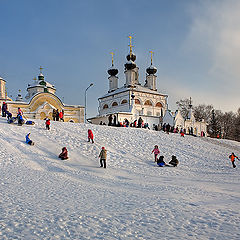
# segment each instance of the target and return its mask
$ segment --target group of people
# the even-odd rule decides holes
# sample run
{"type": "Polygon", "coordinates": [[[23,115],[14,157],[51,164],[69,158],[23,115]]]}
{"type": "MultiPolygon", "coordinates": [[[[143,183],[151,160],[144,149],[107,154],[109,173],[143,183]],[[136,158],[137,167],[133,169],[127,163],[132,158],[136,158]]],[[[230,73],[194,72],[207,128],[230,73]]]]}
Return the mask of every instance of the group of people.
{"type": "Polygon", "coordinates": [[[160,155],[158,159],[158,155],[160,154],[160,149],[159,151],[158,145],[155,145],[153,151],[152,149],[152,153],[154,153],[154,159],[158,166],[161,167],[165,167],[163,166],[170,167],[178,167],[176,166],[180,163],[179,162],[175,155],[172,155],[172,157],[171,161],[167,164],[164,160],[164,156],[160,155]]]}
{"type": "Polygon", "coordinates": [[[63,121],[64,123],[64,110],[61,110],[60,113],[58,109],[53,109],[53,111],[52,115],[53,121],[63,121]]]}
{"type": "MultiPolygon", "coordinates": [[[[154,150],[153,148],[152,153],[154,153],[154,159],[158,166],[161,167],[167,166],[170,167],[168,166],[178,167],[176,166],[180,163],[179,162],[175,155],[172,155],[172,157],[171,161],[167,164],[165,162],[163,159],[164,159],[164,156],[160,156],[158,159],[158,155],[160,154],[160,149],[159,151],[158,145],[155,145],[154,150]]],[[[233,168],[236,168],[235,159],[238,159],[240,162],[240,160],[233,152],[229,157],[231,161],[233,168]]]]}
{"type": "MultiPolygon", "coordinates": [[[[153,151],[152,149],[152,153],[154,153],[154,160],[160,168],[165,166],[168,167],[178,167],[176,166],[180,163],[179,162],[175,155],[172,155],[172,157],[171,161],[167,164],[164,160],[164,156],[161,155],[158,159],[158,155],[160,155],[160,152],[158,145],[155,145],[153,151]]],[[[104,148],[106,147],[102,147],[101,151],[99,155],[100,161],[100,167],[102,167],[106,168],[107,152],[108,151],[104,148]]],[[[63,151],[59,154],[59,158],[60,158],[63,160],[68,159],[68,152],[66,147],[63,147],[62,150],[63,151]]],[[[88,129],[88,142],[90,142],[94,143],[94,137],[93,133],[91,129],[88,129]]],[[[235,163],[235,159],[239,159],[233,152],[229,157],[232,163],[233,168],[237,167],[236,166],[235,163]]],[[[29,132],[26,136],[26,143],[30,145],[34,145],[34,143],[30,138],[30,134],[29,132]]],[[[46,118],[46,129],[49,130],[50,130],[50,119],[46,118]]],[[[22,116],[22,112],[20,108],[18,108],[18,116],[22,116]]],[[[184,132],[179,132],[182,133],[184,132]]]]}
{"type": "Polygon", "coordinates": [[[11,112],[8,111],[8,107],[6,102],[3,102],[1,109],[2,111],[2,117],[7,117],[7,122],[11,124],[12,122],[13,124],[16,120],[18,121],[18,125],[21,126],[24,124],[23,113],[20,107],[18,107],[17,117],[13,117],[11,112]]]}

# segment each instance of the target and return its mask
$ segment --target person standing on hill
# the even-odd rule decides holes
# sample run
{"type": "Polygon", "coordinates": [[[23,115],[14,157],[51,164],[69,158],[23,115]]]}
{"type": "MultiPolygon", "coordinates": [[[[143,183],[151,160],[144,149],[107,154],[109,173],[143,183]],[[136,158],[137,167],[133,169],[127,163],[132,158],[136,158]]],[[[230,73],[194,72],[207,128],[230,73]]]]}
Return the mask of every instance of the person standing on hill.
{"type": "Polygon", "coordinates": [[[49,130],[50,130],[50,119],[46,118],[46,129],[49,130]]]}
{"type": "Polygon", "coordinates": [[[56,121],[59,121],[59,112],[57,108],[56,113],[56,121]]]}
{"type": "Polygon", "coordinates": [[[153,148],[152,153],[154,153],[155,158],[155,162],[157,162],[157,157],[159,153],[160,155],[160,151],[157,144],[156,146],[155,144],[154,150],[153,148]]]}
{"type": "Polygon", "coordinates": [[[92,143],[94,143],[92,130],[90,129],[88,129],[88,141],[89,143],[91,139],[92,143]]]}
{"type": "Polygon", "coordinates": [[[235,163],[235,159],[236,157],[239,161],[239,159],[233,152],[229,157],[232,163],[234,169],[236,167],[235,163]]]}
{"type": "Polygon", "coordinates": [[[59,116],[60,120],[64,122],[64,117],[63,119],[64,114],[63,111],[64,110],[60,111],[59,116]]]}
{"type": "Polygon", "coordinates": [[[8,109],[7,104],[8,103],[3,102],[2,107],[2,117],[6,117],[6,113],[8,109]]]}
{"type": "Polygon", "coordinates": [[[99,155],[100,161],[100,167],[102,167],[106,168],[106,163],[107,155],[107,151],[103,146],[102,149],[99,155]]]}

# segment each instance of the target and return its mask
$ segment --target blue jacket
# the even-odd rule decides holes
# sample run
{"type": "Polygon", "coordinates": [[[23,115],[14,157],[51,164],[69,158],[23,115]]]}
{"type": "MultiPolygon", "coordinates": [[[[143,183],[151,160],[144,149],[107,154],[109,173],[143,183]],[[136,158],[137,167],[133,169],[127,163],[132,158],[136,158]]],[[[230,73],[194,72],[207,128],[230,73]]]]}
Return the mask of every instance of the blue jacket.
{"type": "Polygon", "coordinates": [[[26,142],[27,144],[30,140],[31,141],[29,137],[29,134],[27,134],[26,137],[26,142]]]}

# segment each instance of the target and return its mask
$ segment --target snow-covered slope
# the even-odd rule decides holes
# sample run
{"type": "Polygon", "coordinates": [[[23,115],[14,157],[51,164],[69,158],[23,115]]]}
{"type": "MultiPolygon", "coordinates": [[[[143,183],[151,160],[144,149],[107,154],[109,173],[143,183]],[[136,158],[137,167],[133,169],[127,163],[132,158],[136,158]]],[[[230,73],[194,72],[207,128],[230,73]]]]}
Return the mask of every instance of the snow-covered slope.
{"type": "Polygon", "coordinates": [[[44,121],[36,120],[35,126],[20,126],[7,124],[5,119],[0,118],[0,239],[134,239],[240,239],[240,162],[236,162],[237,168],[233,169],[228,156],[232,151],[240,155],[240,144],[232,141],[197,138],[190,136],[181,137],[177,134],[168,134],[144,129],[120,128],[93,125],[52,122],[50,131],[45,130],[44,121]],[[176,168],[160,168],[155,165],[151,152],[156,143],[168,162],[173,154],[179,159],[180,165],[176,168]],[[107,169],[99,168],[99,162],[98,155],[103,145],[108,151],[107,169]],[[68,148],[70,159],[65,161],[58,160],[58,155],[64,146],[68,148]],[[95,138],[95,144],[87,142],[87,128],[92,128],[95,138]],[[31,147],[25,143],[25,135],[30,132],[35,145],[31,147]]]}

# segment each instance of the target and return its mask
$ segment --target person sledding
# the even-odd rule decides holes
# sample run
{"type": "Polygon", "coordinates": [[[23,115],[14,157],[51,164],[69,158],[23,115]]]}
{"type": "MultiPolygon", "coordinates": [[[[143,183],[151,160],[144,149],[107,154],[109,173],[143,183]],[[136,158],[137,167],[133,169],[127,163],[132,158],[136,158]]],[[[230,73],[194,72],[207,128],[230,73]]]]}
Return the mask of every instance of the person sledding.
{"type": "Polygon", "coordinates": [[[21,126],[24,124],[24,120],[22,115],[20,114],[18,114],[17,117],[18,121],[18,125],[21,126]]]}
{"type": "Polygon", "coordinates": [[[154,149],[152,151],[153,154],[154,152],[155,162],[157,162],[157,157],[159,153],[160,155],[160,149],[159,151],[158,145],[155,145],[154,149]]]}
{"type": "Polygon", "coordinates": [[[26,136],[26,143],[30,145],[34,145],[34,143],[30,138],[30,134],[29,132],[26,136]]]}
{"type": "Polygon", "coordinates": [[[177,166],[179,163],[178,158],[177,160],[176,156],[172,155],[172,160],[168,163],[174,167],[178,167],[177,166]]]}
{"type": "Polygon", "coordinates": [[[229,157],[232,163],[234,169],[236,167],[235,163],[235,159],[236,157],[239,161],[239,159],[233,152],[229,157]]]}
{"type": "Polygon", "coordinates": [[[172,159],[167,165],[166,162],[162,159],[164,159],[164,156],[160,156],[158,160],[157,158],[157,165],[160,167],[176,167],[179,163],[179,162],[176,157],[176,155],[175,157],[173,154],[172,159]]]}
{"type": "Polygon", "coordinates": [[[89,143],[91,139],[92,143],[94,143],[93,137],[94,139],[94,137],[91,129],[88,129],[88,141],[89,143]]]}
{"type": "Polygon", "coordinates": [[[104,146],[103,148],[102,146],[102,149],[99,155],[100,161],[100,167],[102,167],[106,168],[106,163],[107,155],[107,151],[104,146]]]}
{"type": "Polygon", "coordinates": [[[160,167],[164,167],[166,164],[164,160],[163,161],[164,157],[165,156],[160,156],[157,160],[157,165],[160,167]]]}
{"type": "Polygon", "coordinates": [[[44,119],[46,120],[45,125],[46,123],[46,129],[49,130],[50,130],[50,119],[48,118],[44,119]]]}
{"type": "Polygon", "coordinates": [[[59,158],[61,158],[61,160],[65,160],[68,159],[68,152],[66,147],[63,147],[62,150],[63,151],[59,154],[59,158]]]}

